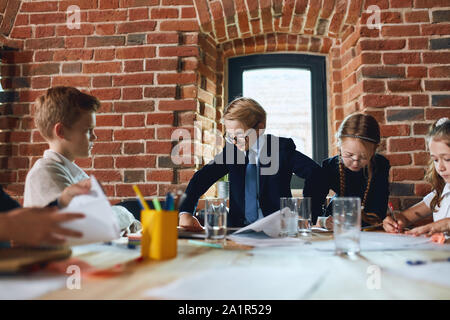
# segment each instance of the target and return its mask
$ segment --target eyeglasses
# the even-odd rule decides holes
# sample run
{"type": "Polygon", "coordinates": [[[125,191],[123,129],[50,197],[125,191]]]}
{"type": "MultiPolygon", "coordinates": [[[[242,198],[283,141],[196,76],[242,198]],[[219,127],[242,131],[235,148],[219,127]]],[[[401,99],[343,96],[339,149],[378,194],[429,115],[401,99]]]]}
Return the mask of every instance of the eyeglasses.
{"type": "Polygon", "coordinates": [[[231,144],[241,144],[245,142],[248,137],[252,132],[252,130],[255,130],[259,123],[259,121],[255,126],[247,130],[247,132],[241,135],[231,136],[229,133],[225,133],[223,137],[224,137],[225,141],[231,144]]]}
{"type": "Polygon", "coordinates": [[[360,163],[366,162],[369,160],[365,157],[360,155],[355,155],[347,152],[343,152],[341,155],[343,158],[349,160],[360,163]]]}

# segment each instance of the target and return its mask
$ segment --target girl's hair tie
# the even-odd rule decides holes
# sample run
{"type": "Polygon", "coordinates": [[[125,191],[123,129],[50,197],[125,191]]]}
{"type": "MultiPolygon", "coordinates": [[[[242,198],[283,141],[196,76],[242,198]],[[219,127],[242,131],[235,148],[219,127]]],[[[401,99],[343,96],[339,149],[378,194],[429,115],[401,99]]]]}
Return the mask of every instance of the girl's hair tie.
{"type": "Polygon", "coordinates": [[[445,124],[445,123],[450,121],[450,119],[446,117],[442,117],[444,118],[441,118],[437,121],[435,126],[437,127],[442,125],[445,124]]]}

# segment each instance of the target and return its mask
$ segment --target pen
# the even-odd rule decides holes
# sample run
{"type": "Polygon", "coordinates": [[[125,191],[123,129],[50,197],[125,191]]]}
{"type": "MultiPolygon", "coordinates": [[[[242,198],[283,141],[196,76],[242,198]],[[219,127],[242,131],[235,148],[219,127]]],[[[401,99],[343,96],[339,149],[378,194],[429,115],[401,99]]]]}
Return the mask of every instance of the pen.
{"type": "Polygon", "coordinates": [[[150,210],[147,203],[142,195],[142,194],[137,186],[138,185],[133,185],[133,188],[135,192],[138,197],[138,199],[140,203],[144,210],[150,210]]]}
{"type": "Polygon", "coordinates": [[[171,192],[168,192],[166,196],[164,207],[165,210],[172,211],[174,210],[174,198],[171,192]]]}
{"type": "Polygon", "coordinates": [[[450,256],[449,258],[437,259],[433,259],[428,261],[422,260],[410,260],[406,261],[407,264],[413,266],[422,265],[435,262],[450,262],[450,256]]]}
{"type": "Polygon", "coordinates": [[[394,213],[393,208],[393,206],[391,202],[388,202],[388,206],[390,215],[395,222],[397,222],[397,220],[394,213]]]}
{"type": "Polygon", "coordinates": [[[162,211],[162,209],[159,201],[158,198],[154,197],[156,198],[153,198],[152,203],[153,201],[154,209],[157,211],[162,211]]]}
{"type": "Polygon", "coordinates": [[[188,240],[188,243],[194,244],[196,245],[208,247],[224,249],[222,248],[224,247],[220,244],[210,243],[202,241],[194,240],[188,240]]]}

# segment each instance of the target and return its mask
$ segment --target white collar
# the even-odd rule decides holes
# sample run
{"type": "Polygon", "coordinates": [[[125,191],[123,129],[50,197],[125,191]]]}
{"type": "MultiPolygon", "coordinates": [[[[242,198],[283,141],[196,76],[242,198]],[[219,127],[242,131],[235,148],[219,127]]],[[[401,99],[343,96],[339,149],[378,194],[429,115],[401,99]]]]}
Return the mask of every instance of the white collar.
{"type": "Polygon", "coordinates": [[[266,138],[265,140],[266,135],[265,134],[261,134],[255,142],[249,149],[251,149],[256,155],[257,153],[258,157],[264,145],[266,138]]]}
{"type": "Polygon", "coordinates": [[[446,185],[445,185],[443,190],[442,195],[443,196],[448,193],[450,193],[450,183],[446,183],[446,185]]]}
{"type": "Polygon", "coordinates": [[[85,174],[84,171],[73,162],[68,159],[61,154],[53,150],[49,149],[44,151],[43,158],[46,159],[50,159],[62,164],[64,166],[69,170],[72,175],[72,176],[76,176],[79,174],[85,174]]]}

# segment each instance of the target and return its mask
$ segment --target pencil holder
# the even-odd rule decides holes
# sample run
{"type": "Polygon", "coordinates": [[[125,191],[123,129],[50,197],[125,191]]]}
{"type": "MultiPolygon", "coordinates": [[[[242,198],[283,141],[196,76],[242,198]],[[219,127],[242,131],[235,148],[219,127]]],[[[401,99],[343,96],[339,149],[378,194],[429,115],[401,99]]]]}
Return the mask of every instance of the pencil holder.
{"type": "Polygon", "coordinates": [[[176,257],[177,253],[177,243],[178,235],[177,231],[178,217],[178,211],[171,211],[141,210],[141,221],[143,229],[142,231],[141,246],[141,253],[142,257],[158,260],[164,260],[176,257]]]}

